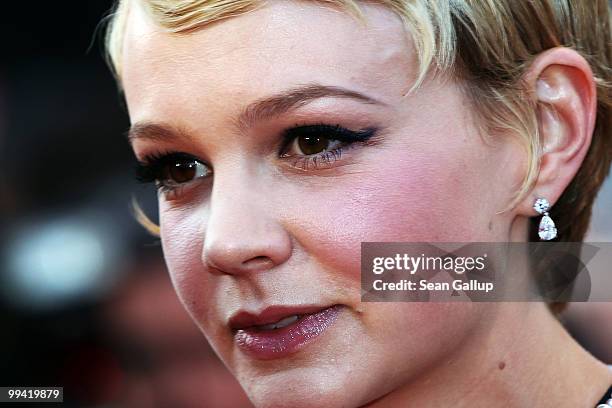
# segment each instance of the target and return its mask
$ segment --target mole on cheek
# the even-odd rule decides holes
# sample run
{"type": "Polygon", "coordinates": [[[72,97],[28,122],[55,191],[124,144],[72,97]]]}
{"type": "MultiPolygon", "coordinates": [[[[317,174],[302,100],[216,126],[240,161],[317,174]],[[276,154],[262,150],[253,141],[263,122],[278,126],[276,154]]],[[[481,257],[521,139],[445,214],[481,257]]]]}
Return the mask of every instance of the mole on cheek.
{"type": "Polygon", "coordinates": [[[500,370],[503,370],[505,368],[506,364],[506,363],[502,361],[502,362],[499,363],[498,366],[500,370]]]}

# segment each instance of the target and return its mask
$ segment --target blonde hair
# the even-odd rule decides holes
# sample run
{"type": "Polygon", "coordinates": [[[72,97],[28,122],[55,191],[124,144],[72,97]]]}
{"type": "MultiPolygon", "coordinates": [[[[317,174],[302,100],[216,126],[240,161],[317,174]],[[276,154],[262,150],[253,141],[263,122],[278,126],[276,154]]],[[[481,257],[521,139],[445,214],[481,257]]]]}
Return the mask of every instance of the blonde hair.
{"type": "MultiPolygon", "coordinates": [[[[529,193],[537,177],[542,146],[539,135],[535,99],[523,82],[525,71],[537,55],[547,49],[562,46],[574,49],[586,59],[593,71],[598,93],[598,113],[591,145],[583,164],[574,179],[550,211],[558,226],[559,239],[565,241],[582,241],[589,224],[592,204],[603,181],[609,172],[611,157],[611,110],[610,87],[612,59],[609,6],[607,0],[379,0],[371,2],[387,6],[400,17],[410,32],[418,55],[419,69],[415,87],[421,83],[429,72],[448,73],[465,80],[465,90],[474,106],[483,135],[513,134],[523,139],[529,158],[525,179],[509,208],[515,205],[529,193]]],[[[122,47],[126,21],[131,1],[139,1],[153,21],[160,27],[174,33],[188,33],[212,22],[249,12],[265,4],[265,0],[119,0],[106,37],[109,60],[119,81],[121,77],[122,47]]],[[[364,16],[359,6],[360,0],[310,0],[345,9],[363,22],[364,16]]],[[[531,225],[530,240],[537,240],[536,225],[531,225]]]]}

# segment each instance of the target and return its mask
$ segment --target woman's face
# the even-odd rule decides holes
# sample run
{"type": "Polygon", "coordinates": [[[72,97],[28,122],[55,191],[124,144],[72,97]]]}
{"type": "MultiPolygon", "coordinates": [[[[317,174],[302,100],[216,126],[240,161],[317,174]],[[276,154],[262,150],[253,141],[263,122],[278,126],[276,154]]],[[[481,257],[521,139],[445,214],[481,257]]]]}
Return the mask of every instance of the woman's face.
{"type": "Polygon", "coordinates": [[[171,35],[156,27],[136,5],[130,10],[124,47],[122,76],[132,125],[132,144],[139,161],[150,163],[144,177],[162,179],[159,200],[163,249],[174,286],[184,306],[257,406],[359,406],[419,377],[461,350],[466,341],[478,336],[478,323],[486,312],[474,303],[360,303],[360,242],[365,241],[457,242],[476,241],[508,241],[517,229],[513,212],[495,214],[506,206],[523,175],[524,153],[520,146],[509,139],[486,145],[477,132],[471,108],[458,83],[429,77],[417,92],[404,96],[417,78],[416,52],[397,15],[381,6],[363,4],[368,23],[366,27],[347,13],[312,2],[272,1],[254,12],[216,22],[189,34],[171,35]]]}

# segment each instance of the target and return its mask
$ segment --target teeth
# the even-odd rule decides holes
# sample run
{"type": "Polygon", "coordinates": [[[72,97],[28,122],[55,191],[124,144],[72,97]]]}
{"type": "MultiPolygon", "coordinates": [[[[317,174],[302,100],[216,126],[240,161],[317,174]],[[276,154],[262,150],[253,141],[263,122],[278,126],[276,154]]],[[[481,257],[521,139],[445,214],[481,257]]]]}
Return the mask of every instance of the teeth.
{"type": "Polygon", "coordinates": [[[257,327],[261,330],[272,330],[285,327],[293,323],[299,319],[299,315],[293,315],[282,319],[274,323],[258,326],[257,327]]]}
{"type": "Polygon", "coordinates": [[[285,327],[289,325],[298,320],[299,316],[298,315],[294,315],[283,319],[276,323],[276,328],[280,328],[285,327]]]}

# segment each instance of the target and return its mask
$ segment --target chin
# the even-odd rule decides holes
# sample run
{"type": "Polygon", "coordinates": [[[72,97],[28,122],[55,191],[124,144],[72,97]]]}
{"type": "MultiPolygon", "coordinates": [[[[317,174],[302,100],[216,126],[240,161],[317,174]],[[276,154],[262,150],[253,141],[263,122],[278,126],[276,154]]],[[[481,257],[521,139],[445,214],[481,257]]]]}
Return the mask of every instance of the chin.
{"type": "Polygon", "coordinates": [[[356,349],[335,350],[330,353],[322,353],[316,357],[311,354],[291,357],[283,361],[268,361],[260,365],[249,362],[234,373],[250,399],[257,408],[278,408],[282,407],[301,408],[337,408],[358,408],[386,394],[399,385],[396,373],[386,368],[391,361],[383,356],[375,357],[356,349]]]}
{"type": "Polygon", "coordinates": [[[355,389],[355,385],[346,380],[351,378],[328,369],[322,376],[318,369],[301,369],[295,369],[300,372],[294,374],[282,373],[275,374],[272,378],[256,378],[251,380],[248,385],[243,385],[249,398],[257,408],[341,408],[357,408],[364,404],[362,395],[355,389]]]}

